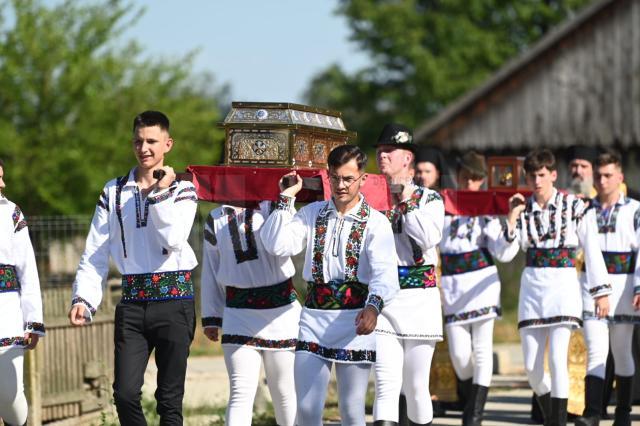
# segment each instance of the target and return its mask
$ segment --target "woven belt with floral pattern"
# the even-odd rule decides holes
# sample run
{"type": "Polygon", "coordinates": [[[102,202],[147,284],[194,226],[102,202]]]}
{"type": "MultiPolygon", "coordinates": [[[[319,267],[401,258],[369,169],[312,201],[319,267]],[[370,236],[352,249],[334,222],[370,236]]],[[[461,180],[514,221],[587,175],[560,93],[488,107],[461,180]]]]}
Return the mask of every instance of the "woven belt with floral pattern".
{"type": "Polygon", "coordinates": [[[296,299],[296,294],[291,278],[281,283],[257,288],[240,288],[230,286],[226,287],[226,306],[232,308],[257,309],[269,309],[284,306],[294,302],[296,299]]]}
{"type": "MultiPolygon", "coordinates": [[[[602,254],[609,274],[633,274],[635,270],[636,260],[636,252],[617,252],[603,251],[602,254]]],[[[586,261],[583,265],[582,270],[586,272],[586,261]]]]}
{"type": "Polygon", "coordinates": [[[398,266],[399,284],[401,289],[428,288],[436,287],[436,274],[434,265],[421,265],[417,266],[398,266]]]}
{"type": "Polygon", "coordinates": [[[443,276],[459,274],[479,270],[494,265],[493,259],[489,252],[485,247],[480,249],[463,253],[453,254],[441,253],[442,266],[441,267],[443,276]]]}
{"type": "Polygon", "coordinates": [[[306,307],[314,309],[332,310],[341,309],[355,309],[364,308],[368,293],[368,285],[359,282],[331,281],[330,282],[319,284],[311,282],[307,283],[307,294],[305,302],[306,307]]]}
{"type": "Polygon", "coordinates": [[[542,248],[528,248],[526,252],[526,266],[544,268],[542,267],[556,268],[575,267],[576,263],[577,253],[575,248],[552,248],[548,249],[542,248]]]}
{"type": "Polygon", "coordinates": [[[192,271],[172,271],[170,272],[161,272],[141,274],[131,274],[122,276],[122,302],[143,301],[158,301],[176,299],[193,299],[193,283],[191,277],[192,271]]]}
{"type": "Polygon", "coordinates": [[[15,267],[11,265],[0,264],[0,293],[5,292],[16,291],[20,291],[20,284],[17,275],[15,267]]]}

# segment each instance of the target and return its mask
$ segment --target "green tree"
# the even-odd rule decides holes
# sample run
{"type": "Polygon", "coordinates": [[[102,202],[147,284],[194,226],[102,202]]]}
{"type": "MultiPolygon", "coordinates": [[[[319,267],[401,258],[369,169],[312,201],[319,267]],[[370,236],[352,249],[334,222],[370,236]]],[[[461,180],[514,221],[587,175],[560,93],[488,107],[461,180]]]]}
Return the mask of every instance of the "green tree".
{"type": "Polygon", "coordinates": [[[93,1],[68,0],[49,7],[40,0],[0,0],[0,157],[5,159],[6,192],[30,215],[51,214],[90,213],[106,180],[126,173],[135,163],[131,142],[133,116],[145,109],[163,110],[172,121],[172,135],[176,143],[166,162],[178,170],[191,163],[212,164],[219,161],[223,136],[214,124],[221,119],[219,107],[226,98],[225,88],[216,88],[211,75],[194,75],[191,70],[194,51],[176,59],[146,58],[138,43],[121,41],[124,30],[144,12],[121,0],[93,1]]]}
{"type": "Polygon", "coordinates": [[[352,33],[351,38],[371,59],[371,65],[351,75],[347,74],[337,65],[332,65],[314,77],[306,93],[306,99],[309,104],[342,110],[347,127],[358,132],[361,145],[372,145],[381,128],[381,123],[395,121],[415,126],[440,111],[445,105],[479,84],[508,60],[520,53],[559,23],[591,0],[342,0],[336,13],[346,17],[352,33]]]}

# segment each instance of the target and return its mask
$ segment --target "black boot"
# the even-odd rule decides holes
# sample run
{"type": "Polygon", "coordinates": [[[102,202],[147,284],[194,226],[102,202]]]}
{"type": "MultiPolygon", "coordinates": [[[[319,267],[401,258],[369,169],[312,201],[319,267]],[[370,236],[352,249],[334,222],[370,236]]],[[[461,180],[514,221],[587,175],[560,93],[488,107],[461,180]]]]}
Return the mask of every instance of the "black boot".
{"type": "Polygon", "coordinates": [[[534,395],[542,415],[543,424],[546,426],[549,424],[551,417],[551,393],[547,393],[542,395],[534,395]]]}
{"type": "Polygon", "coordinates": [[[633,376],[625,377],[617,376],[615,377],[616,383],[616,396],[617,402],[615,412],[614,426],[631,426],[630,416],[632,397],[632,392],[633,376]]]}
{"type": "Polygon", "coordinates": [[[398,426],[398,423],[396,422],[385,420],[376,420],[378,421],[374,421],[373,426],[398,426]]]}
{"type": "MultiPolygon", "coordinates": [[[[548,422],[548,426],[566,426],[567,422],[567,407],[568,399],[560,398],[551,398],[551,417],[548,422]]],[[[547,425],[547,422],[544,424],[547,425]]]]}
{"type": "Polygon", "coordinates": [[[580,426],[598,426],[601,418],[601,412],[604,388],[605,380],[596,376],[589,375],[585,377],[585,409],[582,415],[574,420],[575,425],[580,426]]]}
{"type": "Polygon", "coordinates": [[[457,407],[460,411],[464,411],[467,404],[471,396],[472,388],[473,387],[472,378],[463,381],[456,377],[457,379],[456,393],[457,393],[459,407],[457,407]]]}
{"type": "Polygon", "coordinates": [[[401,426],[409,426],[409,420],[407,414],[407,404],[405,395],[401,394],[399,400],[399,421],[398,425],[401,426]]]}
{"type": "Polygon", "coordinates": [[[470,396],[465,407],[463,414],[463,426],[479,426],[481,425],[489,387],[473,384],[470,396]]]}

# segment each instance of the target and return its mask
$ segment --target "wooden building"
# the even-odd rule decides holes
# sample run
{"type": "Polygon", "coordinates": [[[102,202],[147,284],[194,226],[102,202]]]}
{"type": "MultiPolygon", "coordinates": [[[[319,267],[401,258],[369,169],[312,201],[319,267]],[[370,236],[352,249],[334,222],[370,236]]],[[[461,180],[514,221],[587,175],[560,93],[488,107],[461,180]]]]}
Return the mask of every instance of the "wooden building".
{"type": "Polygon", "coordinates": [[[524,153],[532,148],[543,146],[551,148],[562,157],[564,148],[574,144],[614,147],[624,152],[627,179],[636,189],[640,171],[637,166],[640,162],[640,0],[598,0],[553,30],[519,57],[508,63],[479,87],[465,95],[419,127],[415,133],[417,143],[434,144],[448,151],[462,152],[471,148],[488,153],[507,154],[524,153]]]}
{"type": "MultiPolygon", "coordinates": [[[[558,185],[563,188],[569,181],[565,158],[566,148],[576,144],[614,148],[622,153],[627,185],[637,190],[640,186],[640,0],[597,0],[557,27],[521,55],[505,65],[480,86],[466,94],[417,128],[414,134],[417,143],[436,145],[444,151],[450,163],[456,155],[471,149],[491,155],[523,155],[533,148],[544,147],[552,149],[559,158],[558,185]]],[[[576,415],[582,413],[583,381],[586,359],[582,340],[577,334],[572,340],[570,351],[571,393],[569,411],[576,415]]],[[[635,349],[640,360],[640,347],[635,349]]],[[[640,336],[634,341],[640,346],[640,336]]]]}

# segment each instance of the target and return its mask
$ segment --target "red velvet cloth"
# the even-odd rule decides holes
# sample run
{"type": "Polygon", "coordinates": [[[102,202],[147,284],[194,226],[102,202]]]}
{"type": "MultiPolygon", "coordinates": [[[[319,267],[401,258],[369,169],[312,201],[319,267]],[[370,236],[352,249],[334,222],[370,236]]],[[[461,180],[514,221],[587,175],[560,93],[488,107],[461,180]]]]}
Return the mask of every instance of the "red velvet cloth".
{"type": "Polygon", "coordinates": [[[484,215],[506,215],[509,210],[508,199],[516,193],[520,193],[527,197],[531,194],[531,190],[501,190],[474,191],[445,189],[440,192],[444,199],[445,207],[445,211],[450,214],[455,215],[475,216],[484,215]]]}
{"type": "MultiPolygon", "coordinates": [[[[186,170],[194,175],[193,182],[197,189],[198,199],[215,202],[224,202],[239,205],[254,204],[263,200],[277,201],[280,191],[278,185],[280,178],[292,170],[287,168],[274,168],[227,166],[189,166],[186,170]]],[[[389,210],[391,203],[386,180],[383,175],[368,174],[367,182],[362,186],[362,191],[368,203],[377,210],[389,210]]],[[[302,202],[311,202],[330,198],[330,188],[327,170],[321,169],[295,169],[301,177],[321,177],[323,185],[323,192],[315,192],[304,189],[297,195],[296,200],[302,202]]]]}
{"type": "MultiPolygon", "coordinates": [[[[281,177],[293,170],[286,168],[274,168],[227,166],[188,166],[187,171],[193,174],[199,200],[228,203],[238,205],[254,205],[263,200],[277,201],[280,192],[277,184],[281,177]]],[[[508,213],[508,199],[518,191],[527,197],[531,191],[495,190],[473,192],[446,189],[441,192],[444,199],[445,211],[450,214],[471,216],[484,215],[503,215],[508,213]]],[[[369,174],[362,188],[362,192],[370,205],[377,210],[389,210],[392,203],[385,177],[377,174],[369,174]]],[[[301,202],[311,202],[330,198],[330,188],[327,169],[297,169],[298,174],[304,177],[321,177],[323,190],[319,192],[303,189],[295,199],[301,202]]]]}

